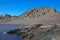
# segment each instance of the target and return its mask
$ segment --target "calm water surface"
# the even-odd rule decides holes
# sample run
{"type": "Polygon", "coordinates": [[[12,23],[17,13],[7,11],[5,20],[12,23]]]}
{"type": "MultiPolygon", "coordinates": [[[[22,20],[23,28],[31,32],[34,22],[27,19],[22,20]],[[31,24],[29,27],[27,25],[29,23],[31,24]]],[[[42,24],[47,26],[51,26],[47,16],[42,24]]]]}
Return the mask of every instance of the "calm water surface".
{"type": "Polygon", "coordinates": [[[6,34],[6,32],[12,30],[17,29],[23,27],[21,26],[12,25],[8,24],[9,25],[5,24],[0,24],[0,40],[21,40],[21,35],[13,34],[12,35],[6,34]]]}

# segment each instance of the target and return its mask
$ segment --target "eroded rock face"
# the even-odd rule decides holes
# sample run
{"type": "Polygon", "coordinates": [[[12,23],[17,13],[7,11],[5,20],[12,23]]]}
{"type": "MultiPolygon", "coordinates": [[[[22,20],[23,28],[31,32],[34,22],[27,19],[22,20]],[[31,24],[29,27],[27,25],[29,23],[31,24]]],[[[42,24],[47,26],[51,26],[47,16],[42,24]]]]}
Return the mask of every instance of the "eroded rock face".
{"type": "Polygon", "coordinates": [[[43,7],[39,9],[34,8],[28,11],[24,14],[22,15],[26,15],[23,17],[28,17],[32,18],[37,17],[44,15],[49,15],[47,14],[51,15],[49,14],[54,15],[52,14],[56,13],[56,10],[53,8],[50,9],[46,7],[43,7]]]}
{"type": "Polygon", "coordinates": [[[52,13],[55,13],[56,11],[53,7],[51,10],[52,13]]]}

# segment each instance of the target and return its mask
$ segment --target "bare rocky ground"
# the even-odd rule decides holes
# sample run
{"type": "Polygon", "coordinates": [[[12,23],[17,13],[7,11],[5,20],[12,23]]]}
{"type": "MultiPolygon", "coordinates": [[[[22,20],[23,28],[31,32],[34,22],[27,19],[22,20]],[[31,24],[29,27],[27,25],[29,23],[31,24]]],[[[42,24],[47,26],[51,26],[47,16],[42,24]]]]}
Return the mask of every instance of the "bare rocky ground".
{"type": "Polygon", "coordinates": [[[21,34],[22,36],[22,40],[60,40],[60,26],[58,25],[52,25],[44,27],[42,24],[34,24],[36,25],[32,25],[32,26],[19,29],[12,30],[6,33],[11,34],[19,34],[17,35],[21,34]]]}

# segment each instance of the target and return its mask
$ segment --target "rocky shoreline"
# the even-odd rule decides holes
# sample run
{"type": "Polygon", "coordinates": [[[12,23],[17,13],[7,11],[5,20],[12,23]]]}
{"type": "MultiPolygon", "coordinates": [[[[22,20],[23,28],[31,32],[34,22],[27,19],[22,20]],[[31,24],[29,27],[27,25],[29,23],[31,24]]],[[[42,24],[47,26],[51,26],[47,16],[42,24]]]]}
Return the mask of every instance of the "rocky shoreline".
{"type": "Polygon", "coordinates": [[[56,35],[60,35],[60,26],[55,24],[50,26],[46,26],[46,27],[41,24],[34,24],[36,25],[32,25],[32,26],[19,29],[12,30],[6,33],[9,34],[15,34],[22,35],[22,40],[52,40],[52,37],[51,39],[52,35],[55,36],[56,35]]]}

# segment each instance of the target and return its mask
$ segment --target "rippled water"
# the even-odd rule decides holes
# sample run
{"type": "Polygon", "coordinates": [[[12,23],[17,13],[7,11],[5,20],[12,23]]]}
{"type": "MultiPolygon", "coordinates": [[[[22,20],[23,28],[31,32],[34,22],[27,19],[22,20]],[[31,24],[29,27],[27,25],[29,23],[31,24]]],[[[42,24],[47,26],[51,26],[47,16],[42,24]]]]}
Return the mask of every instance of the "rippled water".
{"type": "Polygon", "coordinates": [[[54,36],[53,38],[52,36],[51,40],[55,40],[54,36]]]}
{"type": "Polygon", "coordinates": [[[10,25],[8,25],[0,24],[0,40],[21,40],[21,35],[13,34],[12,35],[6,34],[6,32],[12,30],[17,29],[22,27],[22,26],[10,25]]]}

